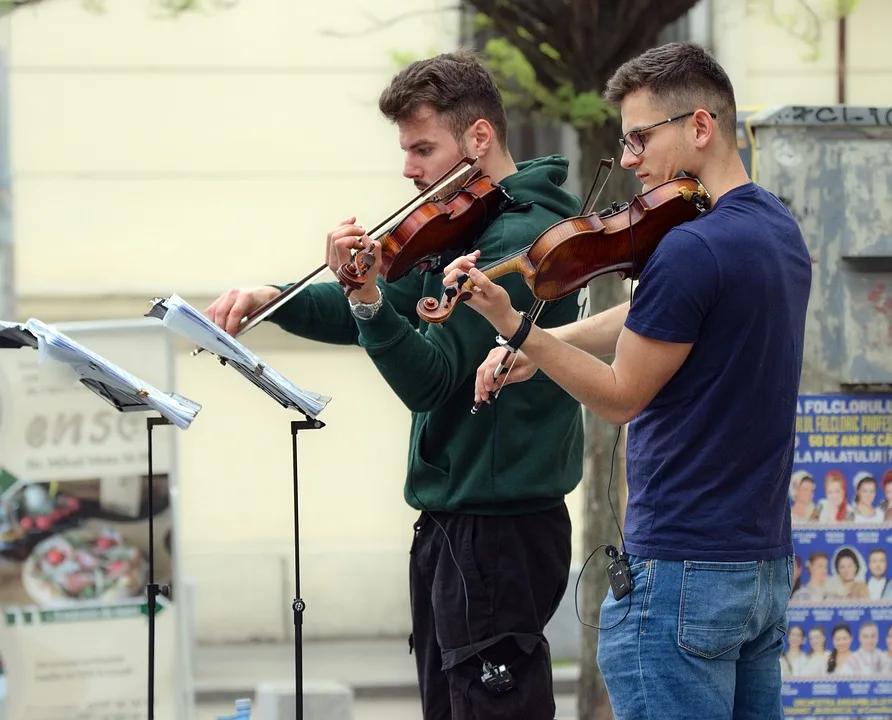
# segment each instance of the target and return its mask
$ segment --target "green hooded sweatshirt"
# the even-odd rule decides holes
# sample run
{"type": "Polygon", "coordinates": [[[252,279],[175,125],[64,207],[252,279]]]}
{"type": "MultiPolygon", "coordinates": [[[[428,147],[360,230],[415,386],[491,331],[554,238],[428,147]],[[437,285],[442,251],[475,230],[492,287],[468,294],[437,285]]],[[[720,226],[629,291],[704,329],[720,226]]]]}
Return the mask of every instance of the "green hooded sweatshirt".
{"type": "MultiPolygon", "coordinates": [[[[268,318],[287,332],[326,343],[362,345],[379,372],[412,413],[405,500],[414,509],[496,515],[542,511],[559,505],[581,480],[583,447],[581,409],[579,403],[539,371],[527,382],[506,387],[495,401],[472,416],[476,370],[495,345],[495,331],[485,318],[462,303],[445,323],[430,325],[418,318],[415,305],[423,297],[443,297],[442,274],[430,275],[415,270],[389,285],[377,280],[384,297],[383,306],[371,321],[354,319],[342,288],[337,282],[310,285],[268,318]]],[[[499,183],[521,206],[498,216],[472,247],[482,252],[476,266],[481,268],[532,244],[550,225],[581,212],[579,200],[561,187],[567,178],[568,161],[559,155],[517,163],[518,171],[499,183]]],[[[567,324],[579,319],[578,292],[546,304],[536,324],[544,328],[567,324]]],[[[495,281],[507,289],[516,310],[529,310],[535,298],[519,274],[510,274],[495,281]]]]}

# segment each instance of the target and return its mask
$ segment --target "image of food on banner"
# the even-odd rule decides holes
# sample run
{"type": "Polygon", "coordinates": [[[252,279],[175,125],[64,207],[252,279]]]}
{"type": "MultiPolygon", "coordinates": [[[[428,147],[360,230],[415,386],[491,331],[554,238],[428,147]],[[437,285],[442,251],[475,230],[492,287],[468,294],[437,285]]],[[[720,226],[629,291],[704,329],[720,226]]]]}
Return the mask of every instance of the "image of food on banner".
{"type": "MultiPolygon", "coordinates": [[[[100,602],[114,603],[144,597],[148,574],[148,528],[149,504],[147,476],[107,477],[89,480],[65,480],[49,482],[24,482],[7,471],[0,471],[0,606],[34,605],[40,607],[63,607],[100,602]]],[[[155,580],[163,584],[171,584],[172,574],[170,497],[167,475],[156,475],[152,481],[155,543],[155,580]]]]}
{"type": "Polygon", "coordinates": [[[892,575],[890,571],[889,555],[892,550],[892,527],[874,528],[814,528],[794,530],[795,569],[791,605],[803,604],[892,603],[892,575]]]}
{"type": "Polygon", "coordinates": [[[791,514],[793,525],[881,524],[892,523],[892,397],[885,395],[804,395],[799,398],[796,426],[794,468],[790,486],[791,514]]]}

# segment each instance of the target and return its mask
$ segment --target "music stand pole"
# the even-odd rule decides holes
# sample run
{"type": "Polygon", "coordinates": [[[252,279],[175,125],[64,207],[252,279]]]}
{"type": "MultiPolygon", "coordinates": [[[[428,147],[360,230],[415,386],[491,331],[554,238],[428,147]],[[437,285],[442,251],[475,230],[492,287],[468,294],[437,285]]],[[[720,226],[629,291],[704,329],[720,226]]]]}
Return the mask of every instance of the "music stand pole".
{"type": "Polygon", "coordinates": [[[296,720],[303,720],[303,687],[302,648],[302,631],[303,613],[306,606],[301,596],[300,581],[299,511],[298,460],[298,434],[299,430],[318,429],[326,426],[322,421],[310,419],[308,415],[304,421],[291,421],[293,476],[294,524],[295,571],[295,598],[292,603],[293,619],[295,627],[295,698],[296,720]]]}
{"type": "Polygon", "coordinates": [[[170,425],[170,421],[163,417],[151,417],[146,419],[147,433],[148,473],[148,520],[149,536],[148,543],[149,547],[148,556],[148,583],[146,588],[148,623],[148,720],[154,720],[154,701],[155,623],[156,599],[159,594],[169,598],[170,590],[169,585],[159,585],[155,583],[154,572],[154,545],[153,460],[152,430],[155,426],[170,425]]]}

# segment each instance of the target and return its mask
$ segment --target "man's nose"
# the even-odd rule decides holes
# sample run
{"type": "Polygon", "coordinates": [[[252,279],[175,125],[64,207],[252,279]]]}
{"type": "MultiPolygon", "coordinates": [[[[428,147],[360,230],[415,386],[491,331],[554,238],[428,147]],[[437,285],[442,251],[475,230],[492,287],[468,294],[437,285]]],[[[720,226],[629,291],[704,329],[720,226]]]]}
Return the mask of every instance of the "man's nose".
{"type": "Polygon", "coordinates": [[[403,174],[405,178],[410,179],[420,179],[423,174],[417,166],[407,157],[404,166],[403,174]]]}
{"type": "Polygon", "coordinates": [[[632,153],[626,145],[623,145],[623,150],[621,158],[621,167],[625,169],[631,169],[640,164],[640,157],[632,153]]]}

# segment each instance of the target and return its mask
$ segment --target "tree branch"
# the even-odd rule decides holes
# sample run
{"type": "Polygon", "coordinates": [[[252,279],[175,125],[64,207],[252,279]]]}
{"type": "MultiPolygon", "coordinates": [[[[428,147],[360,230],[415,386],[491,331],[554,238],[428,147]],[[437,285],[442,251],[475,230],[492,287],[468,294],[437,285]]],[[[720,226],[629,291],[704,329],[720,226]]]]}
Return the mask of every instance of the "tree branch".
{"type": "Polygon", "coordinates": [[[408,11],[383,20],[376,18],[369,13],[361,13],[370,22],[367,27],[361,30],[347,32],[335,30],[322,30],[321,34],[329,37],[346,38],[358,37],[383,30],[396,25],[410,18],[419,16],[437,14],[450,11],[460,11],[463,5],[458,5],[442,8],[426,8],[419,10],[408,11]]]}
{"type": "Polygon", "coordinates": [[[562,51],[561,42],[556,43],[560,31],[556,24],[550,26],[541,20],[541,13],[530,13],[522,3],[503,0],[467,0],[477,11],[489,17],[498,32],[520,50],[535,72],[537,81],[545,88],[553,91],[570,80],[566,61],[562,54],[560,59],[554,59],[542,53],[540,46],[544,43],[551,45],[560,55],[562,51]],[[525,37],[517,32],[521,28],[528,33],[530,37],[525,37]]]}
{"type": "MultiPolygon", "coordinates": [[[[158,7],[172,16],[191,10],[196,11],[201,10],[205,0],[152,0],[158,7]]],[[[44,0],[0,0],[0,17],[10,14],[19,8],[28,5],[33,5],[44,2],[44,0]]],[[[104,0],[81,0],[84,7],[90,11],[100,12],[104,10],[104,0]]],[[[229,9],[235,6],[239,0],[207,0],[218,7],[229,9]]]]}

